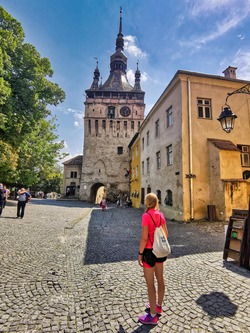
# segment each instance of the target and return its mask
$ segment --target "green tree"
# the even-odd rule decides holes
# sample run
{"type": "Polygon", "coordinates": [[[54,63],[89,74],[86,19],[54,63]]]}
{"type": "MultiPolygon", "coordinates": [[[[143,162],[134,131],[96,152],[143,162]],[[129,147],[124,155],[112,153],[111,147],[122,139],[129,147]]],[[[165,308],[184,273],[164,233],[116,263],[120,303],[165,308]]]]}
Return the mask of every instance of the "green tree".
{"type": "Polygon", "coordinates": [[[63,141],[57,142],[58,137],[55,133],[56,127],[55,123],[56,119],[51,117],[51,112],[48,108],[48,105],[57,105],[65,99],[65,92],[55,83],[50,80],[53,74],[50,62],[48,58],[42,58],[33,45],[24,42],[24,32],[19,22],[10,16],[0,5],[0,150],[3,167],[0,172],[0,178],[6,182],[14,182],[27,185],[35,184],[43,174],[48,174],[54,170],[55,163],[63,156],[60,152],[64,145],[63,141]]]}

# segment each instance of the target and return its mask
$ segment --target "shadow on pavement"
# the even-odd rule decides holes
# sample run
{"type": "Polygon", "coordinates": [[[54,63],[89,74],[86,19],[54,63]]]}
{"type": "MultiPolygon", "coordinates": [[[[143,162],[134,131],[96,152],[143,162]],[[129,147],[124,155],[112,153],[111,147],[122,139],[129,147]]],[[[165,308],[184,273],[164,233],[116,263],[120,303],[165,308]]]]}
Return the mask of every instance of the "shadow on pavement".
{"type": "Polygon", "coordinates": [[[141,235],[141,226],[140,222],[141,212],[135,209],[129,208],[124,209],[113,207],[109,207],[107,211],[102,211],[99,207],[93,210],[90,218],[88,230],[88,237],[86,247],[86,251],[84,260],[84,264],[90,264],[114,262],[127,261],[136,260],[138,251],[140,237],[141,235]]]}
{"type": "MultiPolygon", "coordinates": [[[[137,260],[139,245],[141,234],[141,218],[143,211],[133,208],[118,208],[114,205],[109,207],[107,211],[103,211],[98,207],[93,209],[89,223],[88,230],[88,235],[84,260],[84,264],[90,264],[137,260]]],[[[189,223],[189,224],[167,221],[167,225],[169,230],[169,241],[171,245],[173,253],[168,257],[178,257],[192,254],[223,251],[225,238],[224,233],[224,226],[220,223],[215,224],[206,222],[202,223],[189,223]]]]}
{"type": "Polygon", "coordinates": [[[230,317],[234,316],[237,310],[238,306],[237,306],[233,303],[231,301],[227,295],[221,292],[212,292],[209,294],[204,294],[199,297],[196,301],[197,304],[201,306],[206,313],[211,317],[230,317]]]}
{"type": "Polygon", "coordinates": [[[246,267],[240,267],[237,262],[233,261],[224,261],[223,263],[223,267],[235,273],[245,277],[248,278],[250,278],[250,270],[245,268],[246,267]]]}

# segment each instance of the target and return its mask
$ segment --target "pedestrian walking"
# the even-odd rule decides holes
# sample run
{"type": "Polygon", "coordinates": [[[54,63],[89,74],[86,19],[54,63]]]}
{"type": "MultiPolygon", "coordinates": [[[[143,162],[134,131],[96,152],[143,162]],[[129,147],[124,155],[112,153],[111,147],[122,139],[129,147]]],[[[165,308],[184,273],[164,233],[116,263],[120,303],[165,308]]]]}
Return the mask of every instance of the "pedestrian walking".
{"type": "Polygon", "coordinates": [[[100,207],[101,205],[102,211],[108,210],[107,209],[107,205],[105,197],[104,199],[103,197],[100,203],[100,207]]]}
{"type": "Polygon", "coordinates": [[[139,321],[144,324],[158,324],[159,316],[162,312],[162,307],[165,290],[165,284],[163,272],[164,263],[168,257],[158,258],[153,254],[154,231],[156,227],[162,226],[168,238],[168,232],[164,215],[159,210],[158,197],[153,193],[146,194],[145,200],[146,212],[142,216],[142,233],[139,250],[138,258],[138,262],[141,267],[143,267],[145,281],[147,286],[148,296],[147,312],[143,315],[139,316],[139,321]],[[157,284],[157,293],[155,288],[154,278],[156,278],[157,284]]]}
{"type": "Polygon", "coordinates": [[[31,200],[31,196],[29,192],[23,188],[21,188],[18,192],[18,196],[17,211],[17,218],[19,218],[20,216],[21,220],[24,216],[24,214],[26,203],[30,201],[31,200]]]}
{"type": "Polygon", "coordinates": [[[3,208],[5,208],[6,202],[8,201],[8,197],[10,192],[6,187],[7,186],[2,187],[4,188],[4,195],[5,197],[4,204],[3,208]]]}
{"type": "Polygon", "coordinates": [[[5,191],[2,183],[0,183],[0,216],[1,216],[3,209],[4,209],[6,197],[5,196],[5,191]]]}

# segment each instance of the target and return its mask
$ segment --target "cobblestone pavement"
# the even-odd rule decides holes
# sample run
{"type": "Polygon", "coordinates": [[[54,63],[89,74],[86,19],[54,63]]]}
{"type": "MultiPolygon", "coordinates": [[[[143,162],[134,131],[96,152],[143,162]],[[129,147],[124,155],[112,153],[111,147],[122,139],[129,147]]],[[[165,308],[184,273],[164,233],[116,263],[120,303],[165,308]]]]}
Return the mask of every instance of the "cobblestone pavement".
{"type": "Polygon", "coordinates": [[[168,222],[173,253],[165,263],[165,275],[167,286],[163,313],[156,327],[139,324],[137,318],[144,311],[147,296],[143,273],[137,262],[137,257],[141,228],[141,217],[142,211],[131,208],[125,209],[110,206],[107,211],[102,212],[99,207],[76,201],[59,201],[34,199],[27,205],[24,219],[16,219],[16,206],[8,204],[0,219],[0,234],[1,238],[0,255],[0,332],[37,333],[76,333],[80,332],[91,333],[117,333],[212,332],[249,332],[250,304],[250,271],[238,267],[235,263],[229,262],[223,263],[222,252],[224,244],[224,225],[220,223],[201,222],[188,224],[173,222],[168,222]]]}

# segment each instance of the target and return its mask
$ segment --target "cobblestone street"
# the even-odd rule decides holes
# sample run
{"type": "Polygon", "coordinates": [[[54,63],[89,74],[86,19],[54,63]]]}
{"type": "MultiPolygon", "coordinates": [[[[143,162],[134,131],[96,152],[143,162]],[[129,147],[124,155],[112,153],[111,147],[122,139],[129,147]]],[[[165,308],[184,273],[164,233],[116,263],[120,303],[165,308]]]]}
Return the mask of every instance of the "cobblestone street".
{"type": "Polygon", "coordinates": [[[138,322],[138,316],[144,312],[147,301],[147,294],[142,269],[137,262],[137,256],[141,231],[141,210],[130,208],[123,209],[112,205],[103,213],[98,206],[76,201],[59,201],[33,199],[26,207],[24,219],[16,219],[16,202],[11,202],[6,206],[0,219],[1,246],[0,251],[1,268],[0,273],[0,333],[39,333],[97,333],[191,332],[250,332],[249,320],[250,316],[250,271],[239,267],[231,262],[223,262],[222,255],[224,244],[224,223],[201,222],[188,224],[168,221],[169,237],[173,252],[165,264],[165,275],[167,287],[163,309],[158,325],[154,327],[143,325],[138,322]]]}

